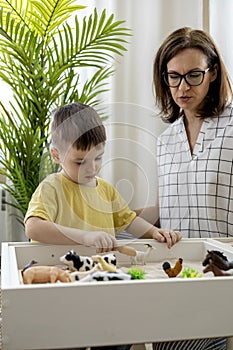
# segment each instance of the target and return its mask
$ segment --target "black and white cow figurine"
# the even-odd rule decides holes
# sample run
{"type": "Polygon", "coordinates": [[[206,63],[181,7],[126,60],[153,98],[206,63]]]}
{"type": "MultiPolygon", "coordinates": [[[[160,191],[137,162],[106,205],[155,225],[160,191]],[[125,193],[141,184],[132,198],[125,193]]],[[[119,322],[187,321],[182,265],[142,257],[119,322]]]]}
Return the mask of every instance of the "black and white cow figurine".
{"type": "Polygon", "coordinates": [[[132,276],[130,274],[122,272],[122,271],[115,272],[103,271],[98,271],[94,272],[84,278],[79,281],[82,282],[88,282],[113,281],[124,281],[131,280],[132,278],[132,276]]]}
{"type": "Polygon", "coordinates": [[[108,254],[103,255],[99,256],[101,255],[92,256],[92,258],[95,262],[99,262],[98,257],[100,257],[108,264],[114,266],[112,267],[116,267],[117,263],[116,255],[112,253],[110,253],[108,254]]]}
{"type": "MultiPolygon", "coordinates": [[[[64,255],[65,256],[60,257],[60,261],[66,265],[68,266],[70,271],[88,271],[92,269],[98,262],[96,258],[97,256],[90,257],[86,256],[79,256],[75,251],[71,250],[64,255]]],[[[101,260],[103,260],[107,264],[116,268],[117,260],[115,254],[107,254],[101,256],[101,260]]]]}
{"type": "Polygon", "coordinates": [[[70,271],[86,271],[90,270],[94,267],[95,263],[91,257],[85,256],[79,256],[75,251],[71,250],[70,251],[65,254],[65,255],[60,257],[60,261],[66,265],[68,266],[70,271]]]}

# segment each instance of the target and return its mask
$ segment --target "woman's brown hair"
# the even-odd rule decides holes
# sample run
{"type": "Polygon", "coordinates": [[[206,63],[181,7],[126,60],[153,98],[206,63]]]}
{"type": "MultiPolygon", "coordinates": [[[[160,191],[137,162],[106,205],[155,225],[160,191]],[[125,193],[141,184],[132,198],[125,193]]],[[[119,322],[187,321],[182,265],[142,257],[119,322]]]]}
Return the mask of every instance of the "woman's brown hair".
{"type": "Polygon", "coordinates": [[[180,108],[174,101],[171,94],[170,89],[166,84],[163,78],[163,74],[167,72],[167,63],[182,50],[188,48],[196,48],[202,51],[206,55],[208,67],[212,70],[217,64],[217,76],[215,80],[210,83],[210,87],[204,102],[198,111],[198,116],[203,117],[216,115],[223,111],[228,102],[232,101],[233,95],[232,89],[229,77],[218,49],[212,38],[203,30],[194,30],[188,27],[184,27],[177,30],[170,34],[164,41],[158,50],[154,62],[153,79],[156,102],[161,111],[161,115],[163,120],[171,123],[180,117],[180,108]]]}

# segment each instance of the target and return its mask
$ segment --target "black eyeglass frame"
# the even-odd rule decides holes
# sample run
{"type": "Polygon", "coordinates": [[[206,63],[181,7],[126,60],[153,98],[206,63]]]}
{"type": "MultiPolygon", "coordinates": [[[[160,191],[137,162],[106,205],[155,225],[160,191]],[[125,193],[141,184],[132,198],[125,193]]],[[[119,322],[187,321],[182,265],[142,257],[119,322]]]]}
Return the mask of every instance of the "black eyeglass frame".
{"type": "Polygon", "coordinates": [[[164,81],[168,87],[173,88],[179,87],[182,81],[182,79],[184,79],[186,83],[190,86],[198,86],[202,84],[203,83],[205,74],[209,71],[211,67],[209,67],[204,70],[196,70],[190,71],[184,74],[175,73],[171,73],[165,72],[162,73],[164,81]],[[190,84],[190,82],[188,82],[186,76],[192,73],[202,73],[202,78],[200,83],[196,84],[190,84]],[[175,75],[179,76],[179,80],[178,84],[174,85],[169,85],[168,80],[168,75],[170,74],[177,74],[175,75]]]}

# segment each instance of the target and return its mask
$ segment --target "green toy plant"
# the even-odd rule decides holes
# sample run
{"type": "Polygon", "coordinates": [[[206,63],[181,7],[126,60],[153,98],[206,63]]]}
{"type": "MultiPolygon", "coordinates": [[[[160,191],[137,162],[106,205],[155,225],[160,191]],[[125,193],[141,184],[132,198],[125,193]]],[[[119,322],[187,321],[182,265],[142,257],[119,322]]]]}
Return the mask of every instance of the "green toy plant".
{"type": "Polygon", "coordinates": [[[126,272],[131,275],[132,279],[145,279],[145,274],[146,274],[144,270],[139,268],[133,267],[126,272]]]}
{"type": "Polygon", "coordinates": [[[100,15],[96,9],[89,15],[80,20],[77,13],[85,7],[77,5],[77,0],[0,0],[0,79],[11,87],[13,96],[7,108],[0,99],[0,173],[7,178],[7,190],[14,198],[14,203],[7,203],[16,207],[21,212],[20,219],[25,214],[32,194],[42,178],[47,174],[55,170],[53,165],[48,156],[47,144],[49,137],[49,119],[52,110],[61,105],[75,101],[81,102],[96,106],[101,102],[101,93],[108,91],[107,80],[114,72],[113,63],[116,56],[121,55],[126,51],[127,38],[130,34],[128,29],[123,26],[124,21],[115,21],[113,14],[108,17],[104,9],[100,15]],[[91,77],[81,84],[80,69],[89,69],[88,73],[91,77]],[[41,160],[44,164],[42,173],[41,160]]]}
{"type": "Polygon", "coordinates": [[[189,267],[187,267],[183,269],[181,276],[183,278],[202,278],[203,276],[204,275],[198,272],[198,271],[193,268],[189,267]]]}

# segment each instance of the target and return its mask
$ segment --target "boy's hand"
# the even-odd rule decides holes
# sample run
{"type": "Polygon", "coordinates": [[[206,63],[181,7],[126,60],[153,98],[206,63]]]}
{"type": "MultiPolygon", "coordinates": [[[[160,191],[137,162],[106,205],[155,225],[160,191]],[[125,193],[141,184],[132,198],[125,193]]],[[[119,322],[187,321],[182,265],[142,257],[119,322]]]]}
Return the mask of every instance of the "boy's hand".
{"type": "Polygon", "coordinates": [[[155,228],[152,233],[152,238],[157,240],[160,242],[167,242],[168,249],[169,248],[170,248],[176,243],[181,240],[182,236],[181,232],[177,231],[169,230],[165,229],[161,229],[155,228]]]}
{"type": "Polygon", "coordinates": [[[83,244],[87,246],[95,246],[96,248],[96,252],[99,253],[107,252],[109,251],[116,250],[117,245],[117,240],[112,236],[111,235],[101,231],[93,231],[91,232],[87,232],[85,235],[83,244]]]}

